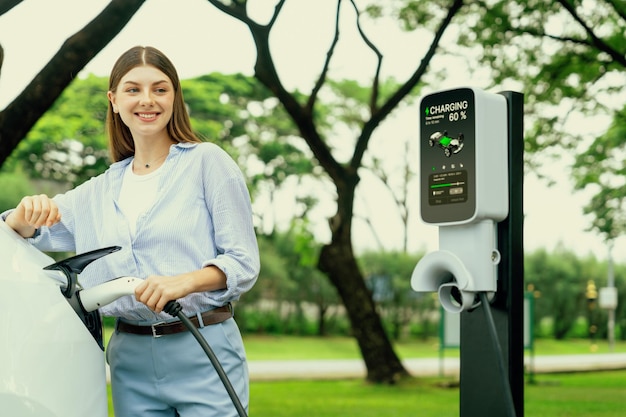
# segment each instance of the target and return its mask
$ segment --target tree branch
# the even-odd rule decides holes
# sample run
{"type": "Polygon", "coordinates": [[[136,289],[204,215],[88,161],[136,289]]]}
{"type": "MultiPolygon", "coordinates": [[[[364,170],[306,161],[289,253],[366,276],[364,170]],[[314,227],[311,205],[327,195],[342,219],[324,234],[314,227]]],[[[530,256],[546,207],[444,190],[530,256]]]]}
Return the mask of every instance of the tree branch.
{"type": "Polygon", "coordinates": [[[0,0],[0,16],[7,12],[17,5],[21,3],[23,0],[0,0]]]}
{"type": "Polygon", "coordinates": [[[624,53],[620,53],[601,39],[597,37],[592,28],[590,28],[569,2],[564,0],[557,0],[567,11],[584,29],[591,41],[591,45],[596,47],[597,49],[610,55],[614,61],[626,68],[626,56],[624,53]]]}
{"type": "Polygon", "coordinates": [[[312,90],[307,103],[306,107],[308,112],[312,113],[314,105],[320,90],[326,80],[326,76],[328,71],[330,62],[339,39],[339,20],[341,5],[342,0],[338,0],[337,3],[335,23],[335,33],[330,47],[327,52],[325,61],[320,75],[312,90]]]}
{"type": "Polygon", "coordinates": [[[363,216],[356,214],[354,216],[354,220],[362,220],[369,229],[373,236],[378,248],[378,250],[383,251],[386,249],[381,239],[379,234],[373,224],[371,220],[371,216],[367,215],[363,216]]]}
{"type": "Polygon", "coordinates": [[[255,66],[255,77],[276,96],[293,120],[318,161],[324,168],[331,178],[343,181],[346,173],[344,168],[334,159],[330,150],[318,132],[313,119],[313,102],[310,106],[303,107],[290,92],[285,89],[277,73],[270,50],[269,36],[272,25],[276,20],[285,0],[278,3],[269,25],[260,25],[248,17],[245,7],[245,2],[236,2],[230,5],[226,5],[218,0],[207,0],[212,4],[229,15],[246,24],[251,32],[257,51],[255,66]]]}
{"type": "Polygon", "coordinates": [[[454,0],[446,16],[439,26],[428,50],[417,69],[411,76],[381,107],[377,112],[373,113],[371,119],[365,123],[361,134],[358,139],[352,159],[350,163],[353,169],[357,169],[360,165],[372,134],[375,129],[389,114],[410,92],[419,82],[425,73],[438,47],[442,37],[454,17],[459,11],[463,5],[464,0],[454,0]]]}
{"type": "Polygon", "coordinates": [[[0,115],[0,166],[4,162],[19,142],[23,138],[42,115],[48,110],[63,91],[72,81],[78,72],[118,34],[144,2],[146,0],[112,0],[103,11],[83,28],[65,41],[59,50],[23,91],[0,115]]]}
{"type": "Polygon", "coordinates": [[[611,6],[614,11],[624,20],[626,20],[626,8],[624,8],[624,4],[623,0],[606,0],[611,6]]]}
{"type": "Polygon", "coordinates": [[[379,92],[379,82],[383,56],[373,43],[369,39],[364,32],[360,24],[360,11],[356,5],[354,0],[350,0],[356,13],[357,17],[356,22],[359,33],[361,37],[368,47],[376,54],[377,58],[377,64],[375,74],[372,85],[372,92],[370,100],[370,110],[372,114],[376,112],[377,108],[377,103],[379,92]]]}

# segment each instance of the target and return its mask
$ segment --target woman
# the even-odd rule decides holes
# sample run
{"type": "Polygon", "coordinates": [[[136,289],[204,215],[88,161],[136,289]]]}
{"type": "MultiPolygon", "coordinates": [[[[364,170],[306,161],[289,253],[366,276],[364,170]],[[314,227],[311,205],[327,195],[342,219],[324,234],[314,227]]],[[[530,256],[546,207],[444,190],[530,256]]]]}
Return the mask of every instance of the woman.
{"type": "Polygon", "coordinates": [[[241,336],[232,316],[231,304],[254,285],[259,273],[259,253],[253,226],[250,199],[243,175],[233,160],[217,145],[202,142],[192,131],[176,70],[168,58],[153,47],[134,47],[123,54],[114,65],[109,80],[107,126],[111,156],[114,162],[106,172],[63,194],[50,198],[44,195],[25,197],[14,210],[3,214],[6,223],[41,250],[83,252],[115,245],[123,248],[93,263],[80,276],[81,285],[90,287],[119,276],[135,276],[146,278],[137,288],[134,297],[124,297],[102,308],[100,313],[117,318],[116,330],[107,347],[107,359],[110,365],[115,416],[231,416],[237,413],[218,376],[191,333],[162,309],[169,300],[179,300],[185,315],[192,317],[219,359],[243,405],[247,408],[249,396],[247,365],[241,336]]]}

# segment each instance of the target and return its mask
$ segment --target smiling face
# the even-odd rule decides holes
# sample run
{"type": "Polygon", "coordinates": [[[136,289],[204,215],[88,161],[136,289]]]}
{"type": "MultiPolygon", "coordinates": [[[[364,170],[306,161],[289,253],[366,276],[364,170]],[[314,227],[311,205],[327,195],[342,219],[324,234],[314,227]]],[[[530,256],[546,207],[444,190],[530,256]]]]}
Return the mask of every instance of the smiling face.
{"type": "Polygon", "coordinates": [[[143,65],[132,68],[123,76],[114,91],[109,91],[108,97],[111,102],[114,112],[119,113],[120,118],[130,131],[135,141],[148,138],[169,140],[167,126],[172,116],[174,104],[175,90],[171,80],[165,73],[150,65],[143,65]]]}

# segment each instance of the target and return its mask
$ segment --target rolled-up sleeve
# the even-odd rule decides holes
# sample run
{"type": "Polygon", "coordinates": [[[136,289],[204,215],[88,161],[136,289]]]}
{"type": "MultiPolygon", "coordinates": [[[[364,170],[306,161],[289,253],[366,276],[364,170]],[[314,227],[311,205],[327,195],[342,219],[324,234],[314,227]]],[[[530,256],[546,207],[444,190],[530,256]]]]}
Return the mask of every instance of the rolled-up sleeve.
{"type": "Polygon", "coordinates": [[[215,292],[212,297],[225,302],[231,299],[235,299],[252,288],[259,274],[260,265],[258,245],[254,229],[251,204],[249,194],[243,176],[238,174],[230,176],[227,180],[223,181],[207,202],[210,206],[209,210],[212,214],[215,233],[214,237],[217,255],[214,259],[207,260],[203,263],[204,267],[214,265],[225,273],[227,280],[227,289],[215,292]]]}

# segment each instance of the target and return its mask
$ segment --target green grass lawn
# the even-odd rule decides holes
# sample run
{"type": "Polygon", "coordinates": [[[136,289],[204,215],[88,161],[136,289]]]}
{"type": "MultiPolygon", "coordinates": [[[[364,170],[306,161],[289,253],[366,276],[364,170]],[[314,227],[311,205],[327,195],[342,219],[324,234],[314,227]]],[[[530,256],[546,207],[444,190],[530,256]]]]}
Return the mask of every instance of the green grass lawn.
{"type": "MultiPolygon", "coordinates": [[[[369,417],[459,417],[459,387],[450,388],[440,378],[425,378],[406,381],[395,386],[381,386],[368,384],[361,380],[252,382],[250,417],[342,417],[350,416],[369,417]]],[[[626,370],[605,372],[545,375],[539,375],[536,383],[525,387],[525,417],[624,417],[626,386],[626,370]]],[[[109,416],[114,417],[111,405],[109,416]]]]}
{"type": "MultiPolygon", "coordinates": [[[[252,381],[250,413],[251,417],[285,417],[289,416],[318,417],[343,417],[348,416],[371,417],[447,417],[459,417],[459,387],[449,387],[451,379],[433,378],[420,378],[405,381],[395,386],[381,386],[369,384],[360,379],[332,381],[252,381]]],[[[536,375],[534,384],[528,384],[525,389],[525,417],[616,417],[624,415],[626,396],[626,371],[612,371],[591,373],[536,375]]],[[[352,338],[305,338],[286,336],[254,336],[244,336],[249,360],[347,359],[360,357],[357,345],[352,338]]],[[[577,354],[594,352],[605,353],[609,351],[607,341],[599,341],[594,348],[588,340],[553,341],[540,339],[535,346],[535,355],[577,354]]],[[[403,358],[436,357],[439,352],[436,339],[428,342],[416,341],[396,344],[396,352],[403,358]]],[[[626,343],[620,342],[615,345],[615,352],[626,352],[626,343]]],[[[458,349],[447,349],[445,356],[458,356],[458,349]]],[[[111,406],[109,416],[114,416],[111,406]]]]}
{"type": "MultiPolygon", "coordinates": [[[[459,388],[446,388],[440,379],[428,378],[408,381],[397,386],[378,386],[367,384],[359,380],[328,381],[252,382],[250,415],[256,417],[276,417],[299,416],[332,417],[354,416],[365,417],[459,417],[459,388]]],[[[616,372],[608,372],[550,375],[541,375],[536,384],[525,387],[525,417],[624,417],[626,386],[626,371],[616,372]]]]}

